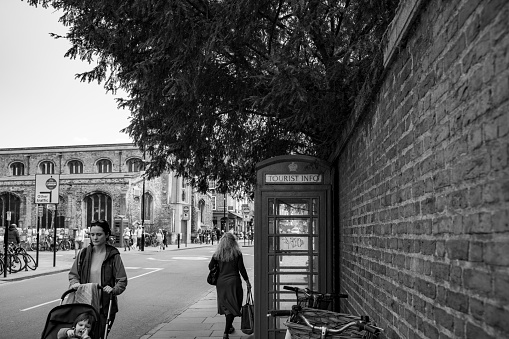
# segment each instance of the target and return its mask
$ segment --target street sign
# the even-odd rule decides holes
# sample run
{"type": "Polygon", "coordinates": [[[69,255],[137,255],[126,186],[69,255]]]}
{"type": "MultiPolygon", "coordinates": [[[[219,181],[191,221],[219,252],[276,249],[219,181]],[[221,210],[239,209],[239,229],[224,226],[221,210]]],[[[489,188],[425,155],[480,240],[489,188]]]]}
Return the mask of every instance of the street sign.
{"type": "Polygon", "coordinates": [[[38,206],[38,217],[42,217],[43,215],[43,206],[38,206]]]}
{"type": "Polygon", "coordinates": [[[48,203],[59,204],[59,175],[51,174],[37,174],[36,177],[35,203],[38,204],[50,204],[48,203]]]}
{"type": "Polygon", "coordinates": [[[183,212],[184,213],[188,214],[190,210],[189,206],[188,205],[184,205],[182,208],[183,212]]]}
{"type": "Polygon", "coordinates": [[[249,214],[250,212],[250,208],[248,204],[242,204],[242,208],[243,214],[249,214]]]}
{"type": "Polygon", "coordinates": [[[44,192],[46,193],[38,193],[36,194],[36,198],[35,203],[40,204],[49,204],[51,201],[51,195],[48,191],[48,193],[44,192]]]}
{"type": "Polygon", "coordinates": [[[5,212],[7,213],[6,218],[7,221],[10,221],[11,220],[11,216],[12,212],[10,211],[5,212]]]}

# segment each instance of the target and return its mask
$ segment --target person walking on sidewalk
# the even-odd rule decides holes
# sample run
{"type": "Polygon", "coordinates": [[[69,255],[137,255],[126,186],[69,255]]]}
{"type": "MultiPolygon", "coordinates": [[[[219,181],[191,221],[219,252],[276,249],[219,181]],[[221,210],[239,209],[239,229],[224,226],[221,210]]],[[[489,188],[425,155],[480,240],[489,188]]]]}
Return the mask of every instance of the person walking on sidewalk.
{"type": "Polygon", "coordinates": [[[158,251],[164,250],[163,238],[163,234],[161,229],[158,229],[157,233],[156,234],[156,240],[158,248],[158,251]]]}
{"type": "Polygon", "coordinates": [[[235,331],[233,325],[234,317],[241,315],[241,309],[243,298],[242,282],[240,276],[246,281],[247,289],[251,288],[248,275],[243,260],[243,256],[235,237],[232,233],[226,232],[220,240],[209,264],[209,269],[213,268],[217,263],[219,266],[219,274],[216,286],[217,298],[217,310],[218,314],[224,314],[226,319],[225,329],[224,330],[223,339],[228,339],[230,334],[235,331]]]}
{"type": "Polygon", "coordinates": [[[123,236],[124,250],[125,252],[128,248],[130,252],[131,246],[131,231],[128,226],[124,229],[123,236]]]}
{"type": "Polygon", "coordinates": [[[79,226],[77,232],[76,231],[75,244],[75,254],[73,259],[75,259],[79,250],[82,249],[85,235],[85,231],[84,231],[83,227],[79,226]]]}
{"type": "Polygon", "coordinates": [[[89,235],[91,240],[91,244],[80,252],[73,264],[69,273],[69,287],[76,290],[81,284],[96,283],[103,287],[100,313],[101,327],[101,339],[103,335],[106,327],[106,322],[109,310],[109,305],[110,293],[114,296],[112,302],[108,327],[108,331],[110,330],[118,310],[117,296],[125,291],[127,284],[127,275],[119,252],[117,248],[106,243],[111,235],[111,230],[109,224],[106,220],[92,221],[89,235]]]}

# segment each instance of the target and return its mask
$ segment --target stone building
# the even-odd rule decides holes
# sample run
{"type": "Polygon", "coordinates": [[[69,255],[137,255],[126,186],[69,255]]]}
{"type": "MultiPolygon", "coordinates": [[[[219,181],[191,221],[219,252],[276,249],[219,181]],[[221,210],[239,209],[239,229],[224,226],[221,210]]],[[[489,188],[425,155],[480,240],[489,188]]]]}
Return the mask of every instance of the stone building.
{"type": "Polygon", "coordinates": [[[153,180],[143,179],[143,155],[138,148],[131,144],[114,144],[107,145],[65,146],[0,149],[0,219],[1,225],[16,223],[25,235],[33,235],[38,224],[41,229],[52,228],[54,224],[59,231],[67,234],[78,227],[89,225],[92,220],[101,219],[107,220],[112,224],[121,219],[124,225],[131,225],[136,221],[142,221],[142,213],[146,232],[153,232],[159,228],[164,229],[171,233],[174,240],[176,234],[180,233],[184,241],[190,241],[193,233],[200,227],[211,226],[211,198],[206,195],[200,195],[197,204],[193,203],[194,192],[182,179],[168,172],[153,180]],[[53,174],[59,183],[58,202],[55,212],[50,204],[35,204],[36,186],[36,175],[53,174]],[[192,225],[190,216],[196,213],[202,216],[198,223],[192,225]]]}

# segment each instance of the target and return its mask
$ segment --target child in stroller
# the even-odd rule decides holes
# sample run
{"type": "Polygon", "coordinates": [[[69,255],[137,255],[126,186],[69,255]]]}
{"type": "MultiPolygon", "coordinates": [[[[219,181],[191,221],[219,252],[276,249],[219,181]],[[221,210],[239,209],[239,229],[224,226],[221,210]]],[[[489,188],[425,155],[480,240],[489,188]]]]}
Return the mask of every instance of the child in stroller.
{"type": "Polygon", "coordinates": [[[57,335],[57,339],[72,339],[76,338],[81,339],[92,339],[89,334],[91,331],[95,321],[94,316],[90,313],[86,312],[80,314],[75,320],[73,324],[72,328],[68,328],[64,327],[59,330],[57,335]]]}

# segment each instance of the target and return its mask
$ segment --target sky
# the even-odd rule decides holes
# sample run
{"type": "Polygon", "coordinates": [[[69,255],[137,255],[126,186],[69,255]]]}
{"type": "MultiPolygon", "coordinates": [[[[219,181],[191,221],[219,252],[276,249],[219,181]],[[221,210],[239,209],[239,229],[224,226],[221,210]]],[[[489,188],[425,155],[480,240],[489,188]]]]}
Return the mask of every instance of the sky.
{"type": "Polygon", "coordinates": [[[51,37],[49,33],[65,34],[67,30],[58,20],[60,15],[51,8],[33,7],[20,0],[0,0],[0,148],[35,147],[124,143],[133,142],[128,135],[119,131],[129,125],[130,111],[118,109],[115,97],[125,97],[125,93],[114,95],[107,93],[102,84],[92,83],[83,83],[75,79],[75,74],[92,69],[93,65],[64,57],[65,52],[70,48],[70,43],[64,39],[57,40],[51,37]]]}

